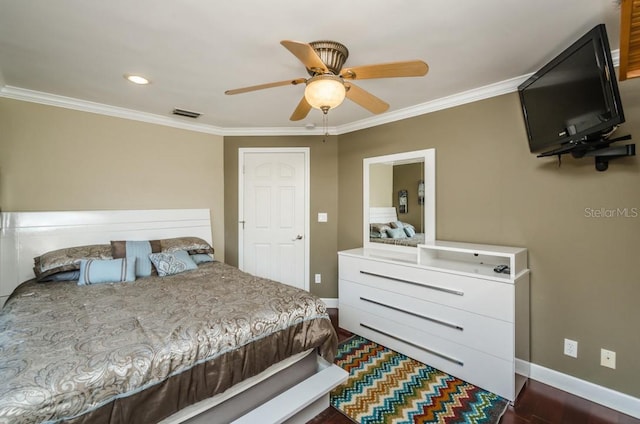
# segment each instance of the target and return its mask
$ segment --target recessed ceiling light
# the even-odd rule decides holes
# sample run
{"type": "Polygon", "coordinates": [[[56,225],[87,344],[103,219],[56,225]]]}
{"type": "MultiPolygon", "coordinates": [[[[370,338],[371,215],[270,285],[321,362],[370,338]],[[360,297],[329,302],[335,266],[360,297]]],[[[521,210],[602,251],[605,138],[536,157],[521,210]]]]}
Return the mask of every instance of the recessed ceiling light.
{"type": "Polygon", "coordinates": [[[150,81],[144,77],[143,77],[139,75],[128,74],[124,74],[124,78],[125,78],[129,81],[136,84],[143,85],[149,84],[150,81]]]}

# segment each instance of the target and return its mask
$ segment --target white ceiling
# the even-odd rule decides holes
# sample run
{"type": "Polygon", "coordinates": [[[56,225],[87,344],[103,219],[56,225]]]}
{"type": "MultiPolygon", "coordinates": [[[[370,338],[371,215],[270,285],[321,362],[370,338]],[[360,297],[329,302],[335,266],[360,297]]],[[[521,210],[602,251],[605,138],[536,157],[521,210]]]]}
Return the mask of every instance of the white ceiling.
{"type": "Polygon", "coordinates": [[[231,96],[224,95],[224,90],[308,76],[303,65],[279,43],[285,39],[307,42],[326,38],[344,43],[350,51],[345,67],[420,58],[431,67],[426,77],[364,80],[355,83],[391,104],[388,113],[375,116],[348,100],[329,114],[330,131],[340,133],[425,112],[459,102],[515,89],[517,84],[598,23],[606,23],[612,51],[619,48],[619,8],[617,0],[353,0],[342,2],[298,0],[241,0],[227,1],[193,0],[166,1],[156,0],[0,0],[0,95],[159,122],[179,125],[194,125],[205,131],[222,134],[303,133],[307,124],[322,126],[322,113],[314,109],[304,121],[290,122],[289,117],[301,98],[305,86],[286,86],[231,96]],[[124,80],[124,73],[140,73],[153,81],[149,86],[137,86],[124,80]],[[170,115],[174,106],[203,113],[196,121],[170,115]]]}

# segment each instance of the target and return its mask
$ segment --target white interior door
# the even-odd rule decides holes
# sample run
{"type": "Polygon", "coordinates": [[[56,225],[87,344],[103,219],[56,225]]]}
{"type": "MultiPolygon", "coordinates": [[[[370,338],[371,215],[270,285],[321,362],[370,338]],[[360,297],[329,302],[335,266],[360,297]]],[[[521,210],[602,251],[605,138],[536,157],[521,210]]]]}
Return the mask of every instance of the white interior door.
{"type": "Polygon", "coordinates": [[[308,290],[308,218],[309,212],[308,188],[309,182],[308,149],[239,149],[239,268],[246,272],[308,290]]]}

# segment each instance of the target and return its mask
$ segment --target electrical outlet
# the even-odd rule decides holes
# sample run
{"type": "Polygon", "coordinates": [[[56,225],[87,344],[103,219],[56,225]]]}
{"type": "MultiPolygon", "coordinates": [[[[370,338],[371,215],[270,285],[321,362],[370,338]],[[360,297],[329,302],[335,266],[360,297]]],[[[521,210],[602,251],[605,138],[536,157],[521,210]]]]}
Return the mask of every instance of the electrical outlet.
{"type": "Polygon", "coordinates": [[[315,283],[321,283],[321,274],[315,274],[315,283]]]}
{"type": "Polygon", "coordinates": [[[614,369],[616,368],[616,352],[605,349],[601,349],[601,363],[600,361],[601,366],[608,367],[614,369]]]}
{"type": "Polygon", "coordinates": [[[568,339],[564,339],[564,354],[572,357],[577,358],[578,352],[578,342],[573,340],[568,339]]]}

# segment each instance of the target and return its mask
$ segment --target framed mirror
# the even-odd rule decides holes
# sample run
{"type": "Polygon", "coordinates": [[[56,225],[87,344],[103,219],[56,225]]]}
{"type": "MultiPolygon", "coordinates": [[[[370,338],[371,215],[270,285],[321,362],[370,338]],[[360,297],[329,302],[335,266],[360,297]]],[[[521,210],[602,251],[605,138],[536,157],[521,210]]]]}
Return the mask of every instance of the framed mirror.
{"type": "Polygon", "coordinates": [[[421,150],[368,158],[363,159],[363,244],[364,248],[389,249],[400,251],[415,252],[415,245],[436,240],[435,227],[435,149],[421,150]]]}

